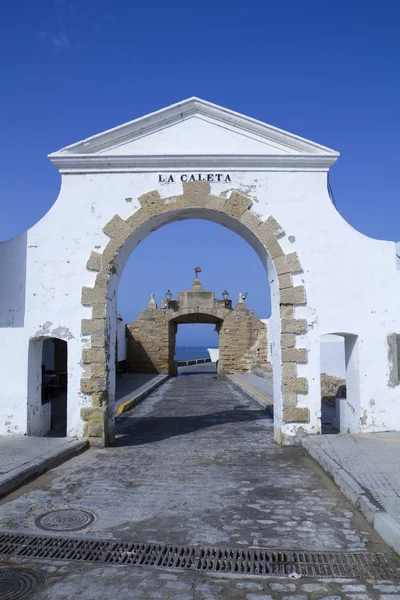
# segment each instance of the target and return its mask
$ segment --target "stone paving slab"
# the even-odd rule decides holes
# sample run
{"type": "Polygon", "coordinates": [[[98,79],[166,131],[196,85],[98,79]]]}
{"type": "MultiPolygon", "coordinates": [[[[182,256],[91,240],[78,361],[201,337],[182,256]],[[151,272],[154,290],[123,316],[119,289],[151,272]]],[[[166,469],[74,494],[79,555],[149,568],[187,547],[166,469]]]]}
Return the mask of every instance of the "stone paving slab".
{"type": "Polygon", "coordinates": [[[383,538],[385,542],[400,554],[400,432],[384,432],[372,434],[345,434],[314,436],[308,436],[303,439],[302,443],[312,456],[334,480],[345,495],[364,515],[368,521],[383,538]]]}
{"type": "Polygon", "coordinates": [[[79,453],[89,446],[88,441],[84,440],[65,438],[24,436],[15,435],[11,436],[0,436],[0,496],[8,493],[32,477],[58,465],[79,453]]]}

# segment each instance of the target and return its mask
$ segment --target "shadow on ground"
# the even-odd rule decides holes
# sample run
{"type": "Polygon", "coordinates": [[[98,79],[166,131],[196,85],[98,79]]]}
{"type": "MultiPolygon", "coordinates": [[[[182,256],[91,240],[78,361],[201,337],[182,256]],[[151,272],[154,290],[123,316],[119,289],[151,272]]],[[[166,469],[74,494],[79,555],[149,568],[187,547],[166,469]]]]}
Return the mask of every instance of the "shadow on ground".
{"type": "Polygon", "coordinates": [[[242,406],[238,406],[231,410],[227,410],[200,415],[174,416],[124,417],[117,419],[117,436],[115,446],[137,446],[152,443],[206,429],[212,427],[232,423],[258,421],[263,419],[271,421],[265,409],[253,410],[255,409],[246,409],[242,406]]]}

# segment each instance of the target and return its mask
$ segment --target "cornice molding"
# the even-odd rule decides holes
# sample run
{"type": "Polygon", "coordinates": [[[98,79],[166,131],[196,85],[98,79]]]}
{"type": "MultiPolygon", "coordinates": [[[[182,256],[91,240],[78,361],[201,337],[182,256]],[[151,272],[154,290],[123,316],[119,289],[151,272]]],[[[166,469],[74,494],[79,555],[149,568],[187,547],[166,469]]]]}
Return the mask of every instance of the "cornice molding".
{"type": "Polygon", "coordinates": [[[74,144],[68,146],[50,155],[51,161],[61,156],[82,155],[91,156],[102,151],[106,155],[108,150],[138,139],[195,116],[203,117],[221,125],[251,136],[256,136],[260,141],[264,140],[271,143],[302,154],[315,155],[329,155],[337,157],[338,153],[331,149],[241,114],[197,98],[190,98],[183,101],[96,135],[74,144]]]}
{"type": "Polygon", "coordinates": [[[237,155],[233,156],[225,155],[194,155],[116,156],[75,154],[69,155],[50,155],[49,157],[53,163],[62,173],[125,172],[180,172],[188,170],[216,172],[223,171],[328,171],[330,166],[339,158],[337,152],[325,155],[237,155]]]}

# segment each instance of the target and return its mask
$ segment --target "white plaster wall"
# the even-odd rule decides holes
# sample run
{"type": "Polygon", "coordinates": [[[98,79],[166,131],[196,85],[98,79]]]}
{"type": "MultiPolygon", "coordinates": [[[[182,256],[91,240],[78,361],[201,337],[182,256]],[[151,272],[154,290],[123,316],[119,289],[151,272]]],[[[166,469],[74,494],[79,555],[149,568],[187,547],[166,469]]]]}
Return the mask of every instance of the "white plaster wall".
{"type": "Polygon", "coordinates": [[[0,328],[0,379],[1,383],[0,420],[0,435],[9,434],[25,434],[27,430],[27,400],[28,378],[28,344],[26,334],[23,328],[14,329],[12,328],[0,328]]]}
{"type": "Polygon", "coordinates": [[[0,265],[1,281],[0,304],[0,328],[20,327],[24,327],[25,301],[26,269],[27,245],[27,233],[21,235],[8,241],[0,243],[0,265]]]}
{"type": "MultiPolygon", "coordinates": [[[[400,275],[396,268],[395,243],[372,240],[359,233],[343,220],[330,201],[326,185],[326,173],[319,171],[265,171],[249,169],[245,171],[229,169],[231,184],[210,183],[210,193],[228,195],[235,188],[254,200],[254,211],[264,219],[271,215],[284,227],[285,235],[279,240],[285,251],[297,251],[304,271],[294,277],[295,283],[306,285],[307,307],[296,307],[296,317],[306,317],[309,324],[308,333],[302,340],[298,335],[298,347],[306,345],[309,355],[308,365],[298,365],[298,376],[308,376],[309,392],[301,398],[301,404],[311,409],[311,422],[302,427],[307,431],[317,431],[320,412],[320,337],[325,334],[346,333],[359,335],[358,357],[355,365],[360,383],[360,410],[363,419],[353,426],[361,431],[400,428],[400,386],[389,386],[387,334],[400,331],[400,275]]],[[[91,341],[80,334],[81,318],[91,318],[91,308],[81,306],[81,286],[93,286],[96,274],[85,268],[91,250],[102,252],[109,240],[101,229],[117,212],[123,219],[129,216],[139,207],[138,196],[157,188],[165,198],[182,192],[182,183],[158,184],[158,172],[68,174],[63,176],[61,190],[56,203],[40,222],[27,232],[25,311],[24,328],[0,327],[0,377],[4,384],[0,433],[25,432],[26,426],[27,368],[29,339],[45,335],[58,337],[68,342],[69,377],[68,382],[68,435],[81,435],[83,431],[79,408],[90,404],[90,398],[79,392],[80,377],[90,375],[81,363],[81,349],[91,341]]],[[[23,262],[22,241],[14,241],[16,253],[9,244],[1,262],[4,288],[12,284],[13,276],[23,262]],[[19,255],[8,267],[6,256],[19,255]]],[[[184,215],[173,213],[163,220],[204,215],[235,230],[235,225],[222,215],[191,211],[184,215]]],[[[120,269],[132,248],[151,231],[150,223],[140,231],[120,258],[120,269]]],[[[22,295],[15,291],[2,302],[3,314],[15,303],[20,311],[22,295]]],[[[244,238],[251,242],[252,235],[240,230],[244,238]]],[[[294,432],[293,426],[285,426],[288,436],[294,432]]],[[[208,147],[214,147],[211,135],[208,147]]],[[[194,166],[190,172],[201,172],[194,166]]]]}
{"type": "Polygon", "coordinates": [[[212,140],[212,154],[224,154],[228,148],[230,153],[245,153],[263,155],[267,153],[276,154],[287,154],[289,150],[271,142],[266,143],[266,139],[256,135],[248,136],[239,136],[233,127],[221,127],[217,132],[214,122],[203,117],[200,124],[197,118],[185,120],[146,136],[141,139],[139,144],[135,141],[125,143],[112,149],[112,155],[146,155],[175,154],[178,145],[180,154],[193,154],[193,142],[195,138],[196,154],[210,154],[210,140],[212,140]]]}

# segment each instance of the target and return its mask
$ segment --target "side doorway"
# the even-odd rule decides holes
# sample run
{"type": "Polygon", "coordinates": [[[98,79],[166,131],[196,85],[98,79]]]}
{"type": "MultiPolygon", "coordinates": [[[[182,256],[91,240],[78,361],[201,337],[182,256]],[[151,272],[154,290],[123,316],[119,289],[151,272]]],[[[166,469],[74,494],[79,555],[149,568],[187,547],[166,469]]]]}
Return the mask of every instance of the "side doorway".
{"type": "Polygon", "coordinates": [[[66,437],[67,425],[67,398],[68,376],[68,350],[66,341],[51,337],[30,340],[28,364],[28,391],[27,414],[27,435],[38,436],[50,435],[57,437],[66,437]]]}

